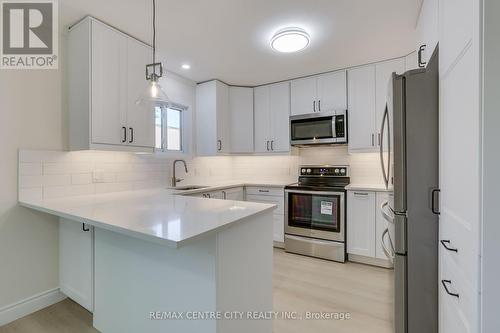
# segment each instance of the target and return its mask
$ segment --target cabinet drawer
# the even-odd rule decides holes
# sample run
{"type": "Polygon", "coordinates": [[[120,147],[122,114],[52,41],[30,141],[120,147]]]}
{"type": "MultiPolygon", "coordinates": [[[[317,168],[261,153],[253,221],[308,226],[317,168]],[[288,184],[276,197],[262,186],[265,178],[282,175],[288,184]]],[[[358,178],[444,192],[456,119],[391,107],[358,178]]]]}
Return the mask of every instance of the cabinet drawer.
{"type": "Polygon", "coordinates": [[[477,283],[477,279],[479,274],[477,262],[479,262],[479,256],[478,241],[474,241],[479,239],[474,231],[456,219],[452,219],[452,217],[443,212],[440,221],[440,243],[438,244],[441,250],[448,255],[448,258],[453,261],[456,266],[462,271],[463,271],[467,280],[472,283],[477,283]],[[450,249],[450,250],[445,249],[445,245],[450,249]]]}
{"type": "Polygon", "coordinates": [[[247,187],[246,189],[247,195],[271,196],[277,196],[284,197],[284,192],[283,188],[277,187],[247,187]]]}
{"type": "Polygon", "coordinates": [[[450,257],[445,249],[440,249],[439,295],[440,314],[443,327],[442,333],[469,332],[477,332],[478,300],[478,286],[468,281],[465,275],[450,257]],[[442,280],[449,281],[445,283],[449,292],[458,294],[459,298],[448,294],[443,284],[442,280]],[[456,323],[448,322],[453,319],[456,323]]]}
{"type": "Polygon", "coordinates": [[[279,215],[284,215],[284,199],[279,197],[267,196],[255,195],[251,195],[247,194],[246,201],[261,203],[272,204],[276,204],[277,208],[274,210],[274,214],[279,215]]]}

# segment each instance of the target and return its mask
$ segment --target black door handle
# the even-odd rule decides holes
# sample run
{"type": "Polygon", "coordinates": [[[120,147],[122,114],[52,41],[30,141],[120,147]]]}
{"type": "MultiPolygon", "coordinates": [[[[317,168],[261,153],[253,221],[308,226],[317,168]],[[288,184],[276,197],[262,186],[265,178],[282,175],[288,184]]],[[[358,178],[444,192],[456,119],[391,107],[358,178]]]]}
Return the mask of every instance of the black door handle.
{"type": "Polygon", "coordinates": [[[443,286],[446,292],[451,296],[453,296],[459,298],[459,294],[457,293],[450,292],[447,286],[447,284],[451,284],[453,282],[450,280],[441,280],[443,286]]]}
{"type": "Polygon", "coordinates": [[[434,194],[439,193],[440,193],[440,189],[433,189],[431,192],[431,207],[432,213],[437,214],[435,215],[440,215],[440,211],[436,209],[436,201],[435,199],[436,195],[434,194]]]}
{"type": "Polygon", "coordinates": [[[316,101],[313,101],[313,111],[316,112],[316,101]]]}
{"type": "Polygon", "coordinates": [[[321,100],[318,100],[318,111],[321,111],[321,100]]]}
{"type": "Polygon", "coordinates": [[[424,62],[422,59],[422,52],[426,49],[426,45],[424,44],[420,46],[418,53],[418,65],[420,68],[424,68],[426,66],[427,62],[424,62]]]}
{"type": "Polygon", "coordinates": [[[126,127],[123,126],[122,128],[123,130],[123,136],[122,143],[125,143],[127,140],[127,131],[126,127]]]}
{"type": "Polygon", "coordinates": [[[131,136],[129,143],[132,143],[134,140],[134,131],[132,127],[129,128],[131,136]]]}
{"type": "Polygon", "coordinates": [[[447,246],[450,244],[450,240],[440,240],[440,242],[446,250],[454,252],[458,252],[458,249],[449,247],[447,246]]]}
{"type": "Polygon", "coordinates": [[[85,233],[86,232],[90,231],[90,228],[86,228],[85,223],[82,223],[82,229],[85,233]]]}

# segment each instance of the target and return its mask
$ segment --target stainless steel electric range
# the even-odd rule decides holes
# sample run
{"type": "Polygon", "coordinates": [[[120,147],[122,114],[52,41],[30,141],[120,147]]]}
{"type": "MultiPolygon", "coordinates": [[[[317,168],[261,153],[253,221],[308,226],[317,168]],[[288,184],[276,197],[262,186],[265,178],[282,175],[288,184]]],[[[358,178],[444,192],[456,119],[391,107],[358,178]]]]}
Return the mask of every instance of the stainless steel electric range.
{"type": "Polygon", "coordinates": [[[285,187],[285,250],[289,252],[327,259],[342,262],[346,261],[346,248],[345,244],[346,234],[346,192],[345,188],[350,182],[348,166],[318,166],[304,165],[299,168],[299,178],[297,183],[285,187]]]}

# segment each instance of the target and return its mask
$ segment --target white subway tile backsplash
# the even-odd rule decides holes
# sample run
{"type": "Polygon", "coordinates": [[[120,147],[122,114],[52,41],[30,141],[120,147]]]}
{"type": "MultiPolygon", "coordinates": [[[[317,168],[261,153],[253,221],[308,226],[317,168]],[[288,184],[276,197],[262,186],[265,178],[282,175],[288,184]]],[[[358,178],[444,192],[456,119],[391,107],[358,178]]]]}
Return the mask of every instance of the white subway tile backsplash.
{"type": "Polygon", "coordinates": [[[92,182],[92,174],[90,173],[80,173],[76,174],[72,174],[71,177],[71,183],[72,185],[76,185],[91,184],[92,182]]]}
{"type": "Polygon", "coordinates": [[[22,176],[29,176],[42,175],[42,162],[28,163],[21,162],[23,163],[20,163],[19,171],[19,175],[22,176]]]}
{"type": "Polygon", "coordinates": [[[35,187],[33,188],[23,188],[19,189],[19,200],[23,199],[26,200],[33,200],[33,201],[37,200],[41,200],[43,197],[43,188],[41,187],[35,187]]]}
{"type": "Polygon", "coordinates": [[[19,179],[19,184],[20,188],[27,188],[42,187],[44,183],[44,179],[42,175],[29,175],[25,176],[21,175],[19,179]]]}
{"type": "Polygon", "coordinates": [[[70,196],[87,195],[94,194],[96,190],[95,189],[95,184],[83,184],[81,185],[77,185],[69,186],[67,190],[67,195],[70,196]]]}
{"type": "Polygon", "coordinates": [[[43,186],[61,186],[70,185],[71,183],[71,175],[67,174],[56,174],[54,175],[44,175],[43,178],[43,186]]]}
{"type": "Polygon", "coordinates": [[[43,191],[43,195],[44,199],[45,199],[59,198],[67,196],[67,187],[65,186],[44,186],[43,191]]]}

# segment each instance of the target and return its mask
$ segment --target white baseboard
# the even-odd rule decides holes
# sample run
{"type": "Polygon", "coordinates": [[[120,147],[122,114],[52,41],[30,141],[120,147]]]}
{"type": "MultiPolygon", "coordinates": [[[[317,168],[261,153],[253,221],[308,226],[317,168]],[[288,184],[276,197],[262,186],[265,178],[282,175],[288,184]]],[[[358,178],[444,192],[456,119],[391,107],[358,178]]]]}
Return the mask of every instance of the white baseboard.
{"type": "Polygon", "coordinates": [[[64,294],[60,292],[59,288],[55,288],[30,297],[20,301],[0,308],[0,327],[9,323],[32,313],[61,301],[67,297],[64,294]]]}
{"type": "Polygon", "coordinates": [[[348,254],[348,261],[353,262],[365,264],[386,268],[394,268],[393,263],[392,263],[388,260],[370,257],[362,256],[360,255],[348,254]]]}

